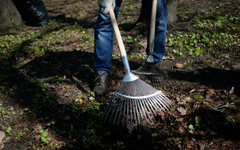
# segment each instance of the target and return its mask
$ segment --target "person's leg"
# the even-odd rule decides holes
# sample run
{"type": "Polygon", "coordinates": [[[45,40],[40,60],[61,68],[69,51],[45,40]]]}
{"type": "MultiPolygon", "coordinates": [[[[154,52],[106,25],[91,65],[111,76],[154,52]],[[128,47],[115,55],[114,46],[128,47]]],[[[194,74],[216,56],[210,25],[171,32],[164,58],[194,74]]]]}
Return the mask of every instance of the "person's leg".
{"type": "MultiPolygon", "coordinates": [[[[110,88],[111,76],[112,72],[111,67],[112,54],[113,50],[114,34],[109,14],[104,14],[104,9],[100,6],[98,17],[95,27],[95,32],[94,36],[95,40],[94,53],[94,57],[93,68],[96,73],[95,85],[93,89],[93,90],[98,96],[106,94],[109,90],[110,88]]],[[[116,6],[114,10],[115,15],[117,18],[120,7],[122,0],[116,0],[116,6]]]]}
{"type": "MultiPolygon", "coordinates": [[[[157,3],[156,21],[155,34],[154,41],[154,45],[153,52],[150,54],[149,47],[149,42],[148,43],[146,51],[147,55],[148,55],[152,55],[154,63],[152,63],[152,59],[149,63],[148,59],[146,60],[144,65],[143,65],[136,70],[132,71],[135,73],[141,75],[161,76],[162,74],[162,70],[161,72],[159,63],[160,64],[163,57],[165,53],[165,48],[167,25],[167,10],[165,0],[158,0],[157,3]]],[[[151,22],[152,0],[148,1],[147,7],[149,8],[147,14],[149,22],[150,23],[151,22]]],[[[150,31],[150,26],[149,24],[148,35],[148,41],[149,41],[150,31]]]]}
{"type": "MultiPolygon", "coordinates": [[[[154,48],[152,54],[154,59],[154,63],[157,64],[161,63],[161,61],[165,53],[166,40],[167,22],[167,10],[165,0],[158,0],[157,3],[156,23],[155,32],[154,44],[154,48]]],[[[151,16],[151,12],[148,12],[149,16],[148,14],[149,21],[150,23],[151,16]]],[[[146,52],[149,56],[149,48],[148,50],[149,45],[148,44],[146,51],[146,52]]],[[[149,32],[148,34],[148,40],[149,38],[149,32]]],[[[151,4],[150,7],[152,7],[151,4]]],[[[149,10],[151,10],[150,8],[149,10]]],[[[149,30],[150,32],[150,29],[149,30]]]]}
{"type": "MultiPolygon", "coordinates": [[[[95,31],[94,38],[95,38],[94,55],[93,69],[96,71],[106,71],[110,74],[112,73],[111,69],[111,65],[113,46],[114,38],[114,34],[110,18],[109,14],[104,14],[104,11],[102,7],[100,6],[98,17],[95,27],[95,31]]],[[[118,16],[118,14],[122,0],[116,0],[116,6],[114,10],[116,16],[118,16]]]]}

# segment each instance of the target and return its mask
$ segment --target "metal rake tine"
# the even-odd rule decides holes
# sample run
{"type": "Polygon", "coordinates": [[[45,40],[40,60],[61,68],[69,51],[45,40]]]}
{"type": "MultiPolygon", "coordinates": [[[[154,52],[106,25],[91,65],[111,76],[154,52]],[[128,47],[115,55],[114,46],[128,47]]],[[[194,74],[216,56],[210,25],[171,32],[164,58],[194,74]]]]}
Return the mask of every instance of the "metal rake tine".
{"type": "MultiPolygon", "coordinates": [[[[162,94],[158,96],[161,97],[162,101],[165,105],[165,106],[169,106],[169,104],[164,100],[168,100],[168,98],[164,95],[161,93],[162,94]]],[[[168,109],[166,110],[170,109],[170,107],[165,109],[168,109]]]]}
{"type": "Polygon", "coordinates": [[[137,121],[136,114],[136,107],[134,102],[136,101],[134,100],[133,98],[131,102],[132,102],[133,118],[135,125],[137,121]]]}
{"type": "Polygon", "coordinates": [[[137,116],[136,120],[137,118],[137,124],[140,124],[140,120],[139,116],[138,105],[136,101],[137,100],[134,100],[136,108],[135,106],[136,115],[137,113],[136,118],[137,116]]]}
{"type": "Polygon", "coordinates": [[[166,102],[166,99],[162,98],[162,102],[163,102],[166,109],[167,110],[171,109],[170,108],[169,104],[166,102]]]}
{"type": "Polygon", "coordinates": [[[122,101],[122,103],[119,115],[118,121],[117,125],[118,123],[118,126],[121,118],[122,109],[125,101],[122,101]]]}
{"type": "Polygon", "coordinates": [[[168,103],[170,105],[171,105],[171,101],[168,97],[163,94],[162,95],[165,99],[167,104],[168,103]]]}
{"type": "Polygon", "coordinates": [[[131,114],[130,116],[131,120],[131,124],[133,121],[133,113],[134,113],[133,109],[132,100],[130,98],[130,114],[131,114]]]}
{"type": "MultiPolygon", "coordinates": [[[[123,115],[127,114],[126,113],[125,114],[126,110],[127,105],[126,107],[127,103],[126,100],[122,100],[124,101],[124,106],[123,115]]],[[[125,116],[123,116],[122,124],[124,127],[124,121],[125,123],[124,119],[125,121],[125,116]]]]}
{"type": "Polygon", "coordinates": [[[165,107],[169,105],[167,104],[169,103],[165,102],[165,97],[161,96],[163,95],[161,94],[157,96],[159,98],[157,99],[159,102],[160,103],[167,109],[169,108],[165,107]]]}
{"type": "Polygon", "coordinates": [[[158,103],[159,108],[160,108],[165,112],[165,109],[166,109],[167,109],[164,103],[162,102],[161,97],[158,97],[158,96],[154,98],[156,102],[157,105],[158,103]],[[165,108],[164,110],[163,108],[164,108],[165,108]]]}
{"type": "MultiPolygon", "coordinates": [[[[150,119],[152,123],[152,121],[148,113],[143,113],[145,114],[146,117],[147,115],[146,119],[148,121],[147,117],[148,119],[149,117],[149,121],[150,119]]],[[[140,103],[144,109],[142,109],[146,112],[147,109],[146,109],[145,105],[141,104],[142,102],[140,99],[140,103]]]]}
{"type": "Polygon", "coordinates": [[[126,100],[127,103],[126,106],[127,111],[126,109],[127,113],[126,111],[126,118],[127,116],[126,121],[127,124],[128,120],[128,100],[126,100]]]}
{"type": "Polygon", "coordinates": [[[131,104],[131,100],[128,100],[129,104],[129,119],[131,123],[132,121],[132,110],[131,107],[132,109],[131,104]]]}
{"type": "Polygon", "coordinates": [[[122,103],[122,102],[121,100],[118,104],[118,107],[116,109],[115,118],[114,116],[113,125],[114,125],[119,111],[119,113],[120,113],[119,109],[122,103]]]}
{"type": "Polygon", "coordinates": [[[133,105],[134,105],[133,109],[134,115],[135,124],[137,124],[137,114],[136,105],[135,101],[137,100],[133,100],[133,105]]]}
{"type": "Polygon", "coordinates": [[[155,86],[157,89],[157,87],[160,82],[160,77],[161,79],[160,75],[146,75],[147,79],[150,80],[150,81],[154,88],[155,86]],[[157,80],[156,78],[157,76],[157,80]]]}
{"type": "Polygon", "coordinates": [[[140,100],[138,100],[138,103],[140,107],[140,111],[142,115],[142,118],[147,118],[146,114],[144,113],[144,109],[140,100]]]}
{"type": "MultiPolygon", "coordinates": [[[[112,109],[112,113],[110,119],[111,121],[112,119],[112,118],[118,105],[117,100],[118,102],[120,95],[116,100],[116,101],[113,111],[112,109]]],[[[120,99],[121,101],[121,98],[120,99]]]]}
{"type": "Polygon", "coordinates": [[[158,107],[158,109],[163,110],[165,113],[165,108],[164,110],[165,106],[159,98],[160,97],[155,97],[154,100],[156,104],[158,107]]]}
{"type": "Polygon", "coordinates": [[[152,102],[152,98],[148,100],[146,100],[146,102],[149,106],[150,108],[151,106],[151,109],[155,116],[156,114],[155,110],[154,112],[155,108],[152,106],[154,106],[152,102]]]}
{"type": "Polygon", "coordinates": [[[158,104],[158,105],[161,109],[164,108],[165,104],[162,102],[162,98],[158,96],[157,96],[153,99],[157,102],[155,103],[158,104]]]}
{"type": "Polygon", "coordinates": [[[136,100],[132,99],[131,101],[132,107],[132,115],[133,119],[132,120],[134,123],[135,125],[136,121],[136,114],[134,102],[136,100]]]}
{"type": "Polygon", "coordinates": [[[153,97],[151,101],[148,102],[151,103],[150,106],[153,106],[155,110],[154,113],[156,116],[156,112],[155,111],[159,109],[159,105],[157,103],[153,97]]]}
{"type": "Polygon", "coordinates": [[[150,112],[151,112],[153,122],[154,121],[155,121],[154,115],[155,117],[156,113],[153,107],[153,106],[148,102],[153,100],[152,96],[151,98],[146,100],[145,103],[146,103],[148,107],[150,112]]]}
{"type": "Polygon", "coordinates": [[[127,100],[127,123],[129,123],[131,119],[131,108],[129,99],[125,99],[127,100]]]}
{"type": "MultiPolygon", "coordinates": [[[[152,111],[147,102],[149,99],[144,99],[143,102],[146,107],[146,108],[148,111],[149,112],[150,112],[152,116],[154,116],[152,111]]],[[[153,120],[154,120],[154,119],[153,118],[153,120]]]]}
{"type": "Polygon", "coordinates": [[[105,116],[107,112],[107,111],[110,107],[110,106],[114,100],[114,96],[113,96],[110,101],[110,102],[107,106],[104,112],[103,116],[105,116]]]}
{"type": "Polygon", "coordinates": [[[113,97],[111,98],[110,102],[111,101],[107,107],[105,111],[103,116],[105,116],[104,118],[105,118],[104,121],[106,121],[110,111],[111,111],[112,106],[115,100],[116,94],[113,95],[113,97]],[[106,115],[106,116],[105,115],[106,115]]]}
{"type": "MultiPolygon", "coordinates": [[[[142,113],[142,109],[137,99],[136,103],[138,107],[138,111],[141,116],[139,117],[144,118],[143,113],[142,113]]],[[[138,120],[141,121],[141,120],[138,120]]],[[[140,119],[140,118],[139,119],[140,119]]]]}

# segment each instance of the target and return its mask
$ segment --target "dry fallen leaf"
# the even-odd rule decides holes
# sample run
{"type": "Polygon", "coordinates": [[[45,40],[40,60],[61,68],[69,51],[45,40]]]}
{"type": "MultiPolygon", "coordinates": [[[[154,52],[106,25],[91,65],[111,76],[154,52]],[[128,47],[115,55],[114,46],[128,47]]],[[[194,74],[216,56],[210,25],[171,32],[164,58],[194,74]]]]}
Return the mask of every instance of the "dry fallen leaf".
{"type": "Polygon", "coordinates": [[[181,122],[183,122],[184,119],[182,118],[178,118],[174,121],[181,122]]]}
{"type": "Polygon", "coordinates": [[[177,63],[175,65],[178,69],[182,69],[183,68],[183,64],[177,63]]]}
{"type": "Polygon", "coordinates": [[[230,95],[234,93],[234,88],[233,86],[229,92],[229,96],[230,95]]]}
{"type": "Polygon", "coordinates": [[[161,117],[162,121],[165,121],[165,115],[163,111],[156,111],[157,114],[161,117]]]}
{"type": "Polygon", "coordinates": [[[0,144],[1,142],[4,138],[5,137],[5,133],[1,131],[0,132],[0,144]]]}
{"type": "Polygon", "coordinates": [[[185,132],[185,130],[183,126],[180,126],[179,129],[178,129],[181,134],[185,132]]]}
{"type": "Polygon", "coordinates": [[[176,109],[182,114],[180,115],[186,115],[186,111],[187,113],[186,109],[182,108],[184,107],[180,107],[176,109]]]}
{"type": "Polygon", "coordinates": [[[188,93],[192,93],[195,92],[195,89],[193,89],[188,93]]]}
{"type": "Polygon", "coordinates": [[[213,89],[209,89],[207,93],[208,93],[209,97],[210,96],[216,95],[215,91],[213,89]]]}
{"type": "Polygon", "coordinates": [[[5,133],[1,131],[0,132],[0,149],[3,149],[4,147],[4,143],[2,141],[5,137],[5,133]]]}
{"type": "Polygon", "coordinates": [[[232,67],[236,70],[240,70],[240,64],[236,64],[238,65],[232,65],[232,67]]]}
{"type": "Polygon", "coordinates": [[[4,143],[0,142],[0,150],[4,148],[4,143]]]}
{"type": "Polygon", "coordinates": [[[163,56],[163,58],[161,59],[166,60],[174,60],[176,58],[173,56],[163,56]]]}
{"type": "Polygon", "coordinates": [[[189,140],[184,140],[183,143],[184,146],[186,146],[186,148],[191,149],[193,149],[194,142],[189,140]]]}

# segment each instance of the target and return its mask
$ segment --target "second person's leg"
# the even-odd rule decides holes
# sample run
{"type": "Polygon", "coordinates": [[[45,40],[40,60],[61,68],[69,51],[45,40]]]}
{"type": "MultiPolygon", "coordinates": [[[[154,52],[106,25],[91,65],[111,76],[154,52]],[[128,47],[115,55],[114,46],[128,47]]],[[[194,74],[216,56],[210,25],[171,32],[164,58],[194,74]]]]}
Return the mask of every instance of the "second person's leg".
{"type": "MultiPolygon", "coordinates": [[[[167,24],[167,10],[165,0],[157,0],[157,10],[156,15],[155,30],[154,43],[153,52],[150,52],[149,48],[150,28],[151,27],[149,24],[148,35],[148,43],[147,47],[146,52],[149,57],[150,54],[153,58],[153,62],[151,58],[149,63],[148,59],[147,59],[144,65],[138,68],[137,70],[133,71],[135,73],[141,75],[161,75],[161,71],[159,65],[165,53],[166,38],[167,24]]],[[[149,8],[147,13],[148,19],[148,21],[151,22],[152,1],[152,0],[149,0],[147,6],[149,8]]]]}
{"type": "Polygon", "coordinates": [[[165,53],[166,40],[167,24],[167,10],[165,0],[158,0],[157,3],[156,23],[155,34],[154,43],[154,47],[152,55],[153,55],[155,65],[156,64],[160,64],[163,57],[165,53]]]}

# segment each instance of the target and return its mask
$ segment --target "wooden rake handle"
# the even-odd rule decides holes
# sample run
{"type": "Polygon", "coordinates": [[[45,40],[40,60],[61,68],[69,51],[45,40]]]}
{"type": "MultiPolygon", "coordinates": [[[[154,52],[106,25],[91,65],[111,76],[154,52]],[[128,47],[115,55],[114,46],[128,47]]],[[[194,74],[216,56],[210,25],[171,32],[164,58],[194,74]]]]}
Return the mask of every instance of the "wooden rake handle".
{"type": "Polygon", "coordinates": [[[120,51],[122,57],[125,56],[126,56],[126,52],[123,42],[120,32],[115,16],[114,12],[112,8],[110,8],[109,12],[112,24],[116,37],[120,51]]]}
{"type": "Polygon", "coordinates": [[[149,45],[150,54],[152,53],[153,49],[154,42],[155,30],[156,18],[157,4],[157,0],[152,0],[152,8],[151,17],[150,30],[149,45]]]}
{"type": "Polygon", "coordinates": [[[119,48],[122,58],[124,66],[126,73],[123,79],[123,82],[130,82],[134,81],[138,79],[138,77],[131,72],[130,67],[127,56],[125,48],[123,42],[120,32],[119,28],[118,27],[114,12],[112,8],[110,8],[109,12],[112,24],[116,37],[119,48]]]}

